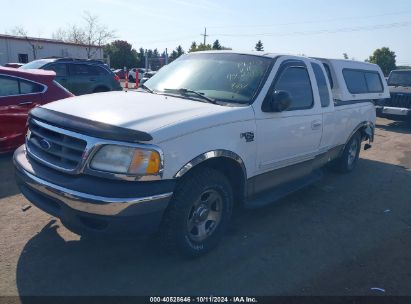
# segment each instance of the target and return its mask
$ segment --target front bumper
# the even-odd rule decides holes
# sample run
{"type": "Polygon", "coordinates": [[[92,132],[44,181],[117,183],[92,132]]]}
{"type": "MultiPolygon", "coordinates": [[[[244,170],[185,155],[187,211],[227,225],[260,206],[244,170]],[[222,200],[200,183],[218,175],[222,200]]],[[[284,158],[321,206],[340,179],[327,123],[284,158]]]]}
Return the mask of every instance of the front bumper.
{"type": "Polygon", "coordinates": [[[392,107],[384,107],[386,106],[382,107],[381,112],[383,114],[393,115],[406,116],[411,116],[411,109],[406,108],[392,107]]]}
{"type": "MultiPolygon", "coordinates": [[[[14,162],[16,169],[16,178],[18,186],[27,199],[44,211],[61,219],[63,224],[75,232],[82,234],[83,232],[116,234],[118,233],[147,234],[155,232],[160,224],[163,213],[167,206],[173,193],[168,185],[163,193],[157,186],[155,192],[147,196],[147,189],[144,196],[130,196],[129,192],[124,198],[118,195],[119,191],[113,182],[113,192],[117,193],[116,197],[97,195],[95,193],[99,187],[107,185],[99,185],[98,179],[88,186],[89,192],[78,191],[56,183],[47,178],[47,174],[39,169],[39,165],[29,158],[23,146],[14,153],[14,162]]],[[[135,182],[129,186],[134,188],[137,184],[145,182],[135,182]]],[[[55,179],[62,184],[61,179],[55,179]]],[[[161,186],[160,182],[152,182],[157,184],[161,186]]]]}

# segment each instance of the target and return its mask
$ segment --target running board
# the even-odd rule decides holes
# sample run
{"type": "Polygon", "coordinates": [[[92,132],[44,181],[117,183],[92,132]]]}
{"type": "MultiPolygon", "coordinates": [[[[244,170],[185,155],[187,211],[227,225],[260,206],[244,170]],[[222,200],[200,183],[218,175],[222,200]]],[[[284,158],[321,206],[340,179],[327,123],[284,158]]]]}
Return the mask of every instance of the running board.
{"type": "Polygon", "coordinates": [[[273,203],[281,199],[290,194],[306,187],[320,180],[324,175],[322,169],[314,172],[309,175],[290,182],[274,188],[256,196],[251,198],[247,199],[244,206],[250,209],[259,208],[273,203]]]}

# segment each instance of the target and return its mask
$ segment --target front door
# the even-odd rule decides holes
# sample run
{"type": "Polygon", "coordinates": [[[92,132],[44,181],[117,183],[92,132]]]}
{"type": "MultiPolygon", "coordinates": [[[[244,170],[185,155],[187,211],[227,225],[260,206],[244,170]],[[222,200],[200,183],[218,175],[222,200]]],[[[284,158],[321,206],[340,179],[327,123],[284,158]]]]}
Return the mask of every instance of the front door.
{"type": "MultiPolygon", "coordinates": [[[[267,113],[260,110],[256,109],[256,120],[258,139],[257,175],[275,171],[275,170],[293,165],[302,164],[302,170],[297,171],[303,174],[310,172],[310,167],[303,165],[306,161],[313,160],[318,153],[322,134],[322,117],[321,108],[319,102],[316,98],[311,85],[314,76],[312,70],[311,66],[304,61],[285,58],[277,62],[277,72],[267,97],[271,95],[274,91],[286,91],[290,94],[292,101],[290,107],[286,111],[280,112],[271,112],[267,113]]],[[[254,189],[258,192],[275,185],[269,183],[256,184],[254,189]]],[[[289,175],[295,178],[295,175],[289,175]]],[[[296,166],[288,168],[295,168],[296,166]]]]}

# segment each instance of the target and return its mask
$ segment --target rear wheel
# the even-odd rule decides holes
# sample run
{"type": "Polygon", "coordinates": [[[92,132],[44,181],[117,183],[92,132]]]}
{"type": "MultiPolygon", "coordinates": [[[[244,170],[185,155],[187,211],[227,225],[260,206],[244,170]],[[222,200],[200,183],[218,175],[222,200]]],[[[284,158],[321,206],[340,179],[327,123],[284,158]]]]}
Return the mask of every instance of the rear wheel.
{"type": "Polygon", "coordinates": [[[204,168],[187,176],[182,180],[175,193],[173,200],[164,217],[161,233],[164,244],[169,250],[179,253],[187,257],[196,257],[206,253],[215,247],[220,240],[231,217],[233,198],[231,186],[226,177],[218,171],[208,168],[204,168]]]}
{"type": "Polygon", "coordinates": [[[356,166],[358,161],[361,148],[361,136],[357,131],[352,137],[345,147],[343,152],[341,156],[333,163],[333,168],[337,171],[343,173],[347,173],[353,171],[356,166]]]}

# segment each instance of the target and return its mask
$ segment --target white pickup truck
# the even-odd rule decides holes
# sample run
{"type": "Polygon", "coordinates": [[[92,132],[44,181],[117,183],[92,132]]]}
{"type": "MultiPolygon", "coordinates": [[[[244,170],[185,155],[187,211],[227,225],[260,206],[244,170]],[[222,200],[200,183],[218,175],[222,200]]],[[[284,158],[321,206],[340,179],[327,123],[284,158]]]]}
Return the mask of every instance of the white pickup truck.
{"type": "Polygon", "coordinates": [[[241,205],[252,208],[271,203],[291,192],[307,185],[319,177],[320,168],[329,163],[341,172],[349,172],[355,168],[363,141],[369,141],[364,148],[369,148],[373,138],[376,113],[373,100],[390,97],[386,82],[379,66],[351,61],[318,59],[276,54],[221,52],[203,52],[185,55],[162,69],[138,91],[101,93],[57,101],[32,110],[29,117],[29,129],[25,144],[15,152],[16,177],[22,193],[34,204],[46,212],[59,218],[66,227],[80,234],[111,234],[122,233],[145,234],[157,232],[168,247],[188,256],[198,256],[216,246],[229,222],[233,208],[241,205]]]}

